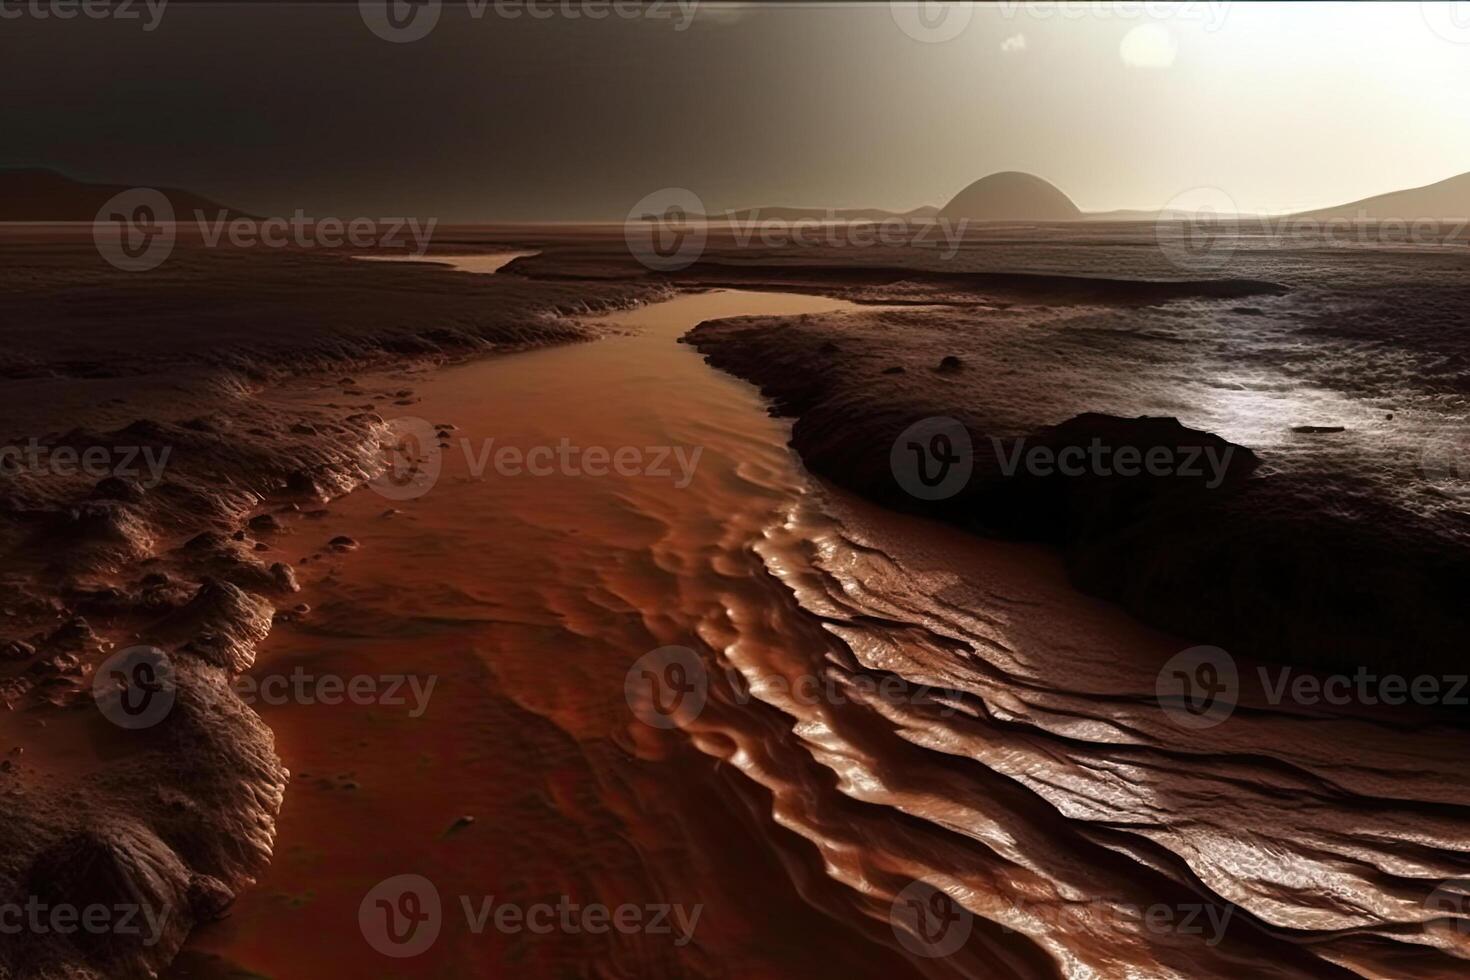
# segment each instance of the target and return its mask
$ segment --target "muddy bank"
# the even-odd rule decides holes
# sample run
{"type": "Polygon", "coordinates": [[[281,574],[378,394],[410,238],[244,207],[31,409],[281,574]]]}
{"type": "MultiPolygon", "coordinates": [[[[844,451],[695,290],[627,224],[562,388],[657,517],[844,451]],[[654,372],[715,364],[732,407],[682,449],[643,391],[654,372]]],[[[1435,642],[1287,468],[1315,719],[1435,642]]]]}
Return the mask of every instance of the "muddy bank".
{"type": "Polygon", "coordinates": [[[758,384],[780,414],[795,417],[792,444],[813,471],[888,506],[954,523],[978,533],[1045,541],[1063,548],[1074,581],[1085,590],[1117,601],[1150,624],[1262,660],[1303,664],[1455,670],[1460,663],[1458,638],[1470,621],[1457,597],[1470,585],[1470,538],[1452,444],[1444,441],[1465,402],[1438,383],[1446,356],[1464,358],[1462,335],[1417,345],[1407,333],[1384,370],[1385,355],[1317,329],[1317,311],[1285,294],[1246,308],[1231,300],[1192,299],[1126,311],[1096,306],[989,305],[969,310],[914,310],[788,320],[752,319],[704,323],[686,338],[715,366],[758,384]],[[946,487],[926,486],[919,469],[937,482],[942,470],[954,473],[946,487]],[[1158,471],[1140,465],[1155,451],[1158,471]]]}
{"type": "Polygon", "coordinates": [[[31,929],[0,946],[0,974],[140,978],[168,963],[195,924],[219,917],[268,862],[289,774],[274,753],[272,734],[232,688],[276,619],[310,615],[295,599],[299,581],[331,546],[315,526],[330,501],[378,473],[396,436],[384,422],[417,402],[411,385],[359,387],[352,374],[385,365],[424,371],[453,358],[590,339],[598,334],[565,315],[630,306],[658,289],[616,285],[582,288],[360,264],[343,255],[180,250],[153,273],[129,274],[107,267],[86,243],[5,239],[0,314],[4,337],[0,535],[6,598],[0,660],[0,902],[53,909],[134,906],[137,928],[97,932],[31,929]],[[326,397],[311,407],[275,407],[257,396],[269,386],[305,375],[315,376],[326,397]],[[154,704],[163,707],[135,728],[124,723],[154,704]]]}

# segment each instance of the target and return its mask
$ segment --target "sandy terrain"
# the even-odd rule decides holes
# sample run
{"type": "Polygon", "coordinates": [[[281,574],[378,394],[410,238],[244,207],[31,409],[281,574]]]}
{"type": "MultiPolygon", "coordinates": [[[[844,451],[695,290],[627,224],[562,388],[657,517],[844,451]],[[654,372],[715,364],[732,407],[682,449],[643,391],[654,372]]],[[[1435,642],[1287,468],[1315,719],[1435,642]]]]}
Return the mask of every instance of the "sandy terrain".
{"type": "Polygon", "coordinates": [[[462,230],[436,237],[436,252],[512,247],[533,251],[493,277],[353,260],[345,254],[182,249],[146,276],[115,271],[67,234],[0,242],[9,276],[0,288],[6,444],[34,451],[5,473],[0,516],[8,596],[0,669],[3,844],[0,890],[86,904],[132,898],[178,910],[153,946],[115,940],[89,947],[47,938],[0,950],[0,967],[22,974],[139,977],[169,960],[195,924],[218,916],[268,862],[287,777],[262,721],[229,690],[276,619],[299,617],[296,576],[303,559],[353,559],[314,524],[327,502],[364,481],[379,463],[384,418],[416,404],[414,389],[353,380],[373,368],[431,367],[466,357],[592,339],[608,328],[580,316],[718,284],[813,292],[885,307],[881,310],[705,323],[689,339],[718,366],[758,384],[795,423],[792,443],[811,470],[881,502],[994,534],[1041,539],[1062,547],[1075,582],[1178,634],[1280,660],[1448,663],[1465,625],[1464,489],[1441,441],[1466,410],[1465,308],[1463,258],[1448,251],[1363,254],[1308,241],[1284,250],[1241,243],[1227,272],[1194,273],[1171,267],[1127,232],[1092,227],[1047,238],[1016,229],[969,240],[953,260],[927,249],[748,249],[717,234],[700,262],[677,273],[652,273],[630,260],[617,229],[462,230]],[[1232,452],[1218,479],[1003,478],[980,453],[965,491],[931,505],[896,483],[890,451],[906,425],[936,414],[959,419],[977,450],[1020,437],[1053,450],[1088,441],[1232,452]],[[93,710],[95,667],[115,652],[143,642],[170,652],[179,709],[145,734],[127,733],[93,710]],[[336,393],[287,412],[260,393],[303,377],[336,393]],[[101,447],[102,469],[63,464],[101,447]]]}

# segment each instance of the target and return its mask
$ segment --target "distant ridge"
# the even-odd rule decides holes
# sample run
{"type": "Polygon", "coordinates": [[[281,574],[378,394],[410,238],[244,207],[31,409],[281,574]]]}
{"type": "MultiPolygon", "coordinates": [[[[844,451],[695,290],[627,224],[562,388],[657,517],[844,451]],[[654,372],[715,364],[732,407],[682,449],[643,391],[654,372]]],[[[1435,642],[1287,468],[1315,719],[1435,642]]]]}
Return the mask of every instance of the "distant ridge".
{"type": "Polygon", "coordinates": [[[1298,213],[1296,217],[1322,220],[1345,219],[1395,219],[1409,221],[1420,219],[1439,220],[1454,220],[1470,218],[1470,173],[1465,173],[1425,186],[1382,194],[1341,205],[1298,213]]]}
{"type": "MultiPolygon", "coordinates": [[[[128,185],[93,183],[78,181],[51,170],[40,168],[0,168],[0,221],[27,222],[92,222],[104,204],[115,195],[134,188],[128,185]]],[[[194,193],[174,188],[155,187],[170,200],[177,220],[191,220],[195,211],[201,211],[212,218],[223,212],[230,218],[252,216],[194,193]]]]}
{"type": "MultiPolygon", "coordinates": [[[[846,221],[925,220],[1020,223],[1082,222],[1147,222],[1190,219],[1192,212],[1176,209],[1127,209],[1102,212],[1083,212],[1066,194],[1046,180],[1027,173],[1010,171],[991,174],[970,184],[941,207],[921,207],[904,213],[874,209],[750,208],[708,216],[710,220],[741,220],[766,219],[792,221],[808,219],[846,221]]],[[[1422,187],[1391,192],[1337,206],[1296,213],[1288,216],[1308,219],[1443,220],[1470,219],[1470,172],[1422,187]]],[[[1249,220],[1262,216],[1246,213],[1213,215],[1222,220],[1249,220]]]]}

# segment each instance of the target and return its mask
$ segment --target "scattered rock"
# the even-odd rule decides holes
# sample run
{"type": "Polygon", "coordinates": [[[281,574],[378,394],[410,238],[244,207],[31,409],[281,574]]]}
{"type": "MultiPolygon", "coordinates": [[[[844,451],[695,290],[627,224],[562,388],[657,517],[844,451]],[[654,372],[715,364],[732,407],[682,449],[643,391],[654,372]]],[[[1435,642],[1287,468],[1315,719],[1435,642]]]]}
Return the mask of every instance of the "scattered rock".
{"type": "Polygon", "coordinates": [[[292,568],[289,564],[282,562],[276,562],[270,566],[270,573],[278,589],[289,592],[297,592],[300,588],[292,568]]]}
{"type": "Polygon", "coordinates": [[[26,660],[34,656],[36,651],[34,646],[24,641],[18,640],[13,640],[0,645],[0,661],[15,661],[26,660]]]}
{"type": "Polygon", "coordinates": [[[283,527],[277,518],[271,514],[262,514],[250,519],[248,523],[249,528],[257,532],[273,533],[282,531],[283,527]]]}

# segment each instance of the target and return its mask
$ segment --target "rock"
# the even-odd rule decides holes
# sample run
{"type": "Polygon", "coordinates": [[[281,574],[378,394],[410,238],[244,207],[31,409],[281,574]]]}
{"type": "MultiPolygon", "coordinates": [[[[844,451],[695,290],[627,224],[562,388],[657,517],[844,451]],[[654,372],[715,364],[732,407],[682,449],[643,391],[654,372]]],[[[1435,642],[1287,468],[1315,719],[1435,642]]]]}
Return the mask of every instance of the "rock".
{"type": "Polygon", "coordinates": [[[299,422],[291,425],[290,432],[294,434],[307,435],[314,435],[318,434],[316,427],[308,423],[303,422],[299,422]]]}
{"type": "Polygon", "coordinates": [[[288,493],[301,496],[320,497],[324,495],[320,486],[312,475],[304,469],[298,469],[293,471],[287,476],[285,490],[288,493]]]}
{"type": "Polygon", "coordinates": [[[26,660],[34,656],[36,651],[34,646],[24,641],[18,640],[12,640],[0,645],[0,661],[15,661],[26,660]]]}
{"type": "Polygon", "coordinates": [[[300,588],[291,566],[283,562],[276,562],[270,566],[270,573],[278,589],[288,592],[297,592],[300,588]]]}
{"type": "Polygon", "coordinates": [[[901,366],[892,366],[884,369],[881,373],[885,375],[897,375],[905,373],[905,368],[901,366]]]}
{"type": "Polygon", "coordinates": [[[260,533],[273,533],[282,531],[283,527],[277,518],[271,514],[262,514],[249,519],[248,524],[250,529],[260,533]]]}
{"type": "Polygon", "coordinates": [[[349,536],[340,535],[328,541],[328,546],[339,551],[344,551],[356,549],[359,545],[357,541],[349,536]]]}
{"type": "Polygon", "coordinates": [[[960,358],[954,355],[944,356],[935,370],[946,373],[956,372],[962,369],[963,363],[960,358]]]}
{"type": "Polygon", "coordinates": [[[1346,431],[1345,426],[1330,426],[1301,425],[1292,427],[1292,432],[1302,434],[1325,434],[1340,433],[1346,431]]]}
{"type": "Polygon", "coordinates": [[[244,541],[246,537],[245,530],[237,530],[231,534],[231,539],[235,541],[244,541]]]}

